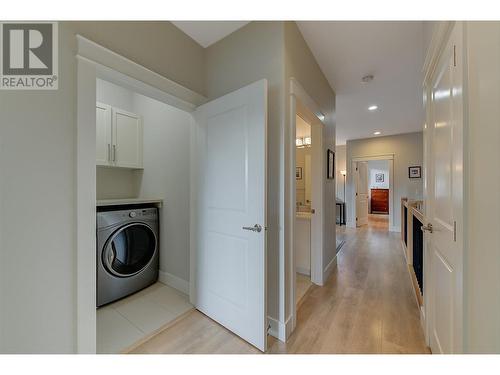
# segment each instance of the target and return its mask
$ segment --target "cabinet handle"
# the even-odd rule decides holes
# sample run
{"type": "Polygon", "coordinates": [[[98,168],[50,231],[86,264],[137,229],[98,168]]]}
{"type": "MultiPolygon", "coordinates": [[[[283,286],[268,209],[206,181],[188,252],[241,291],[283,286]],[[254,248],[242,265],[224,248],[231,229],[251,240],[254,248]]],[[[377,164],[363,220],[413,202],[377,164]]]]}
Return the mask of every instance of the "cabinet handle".
{"type": "Polygon", "coordinates": [[[107,147],[108,145],[107,150],[107,160],[110,161],[111,161],[111,146],[108,142],[107,147]]]}
{"type": "Polygon", "coordinates": [[[113,145],[113,161],[116,162],[116,145],[113,145]]]}

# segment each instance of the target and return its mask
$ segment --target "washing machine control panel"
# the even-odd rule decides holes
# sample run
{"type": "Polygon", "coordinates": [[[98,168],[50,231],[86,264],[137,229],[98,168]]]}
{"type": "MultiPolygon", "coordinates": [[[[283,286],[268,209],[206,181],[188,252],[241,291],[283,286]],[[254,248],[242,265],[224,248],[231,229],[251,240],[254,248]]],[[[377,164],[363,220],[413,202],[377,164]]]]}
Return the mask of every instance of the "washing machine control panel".
{"type": "Polygon", "coordinates": [[[97,213],[97,225],[98,229],[106,227],[110,225],[114,225],[119,222],[123,221],[132,220],[136,221],[147,220],[156,220],[158,216],[158,212],[157,208],[151,208],[142,208],[123,210],[100,212],[97,213]]]}

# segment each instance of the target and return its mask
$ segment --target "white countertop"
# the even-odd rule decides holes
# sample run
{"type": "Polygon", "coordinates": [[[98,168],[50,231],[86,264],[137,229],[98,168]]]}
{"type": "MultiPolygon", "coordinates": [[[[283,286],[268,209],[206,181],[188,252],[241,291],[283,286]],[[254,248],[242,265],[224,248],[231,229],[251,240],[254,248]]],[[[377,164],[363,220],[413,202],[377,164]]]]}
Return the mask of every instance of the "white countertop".
{"type": "Polygon", "coordinates": [[[96,205],[97,206],[112,206],[123,205],[144,204],[157,204],[160,208],[163,204],[163,199],[158,199],[138,198],[126,198],[122,199],[113,199],[97,200],[96,205]]]}

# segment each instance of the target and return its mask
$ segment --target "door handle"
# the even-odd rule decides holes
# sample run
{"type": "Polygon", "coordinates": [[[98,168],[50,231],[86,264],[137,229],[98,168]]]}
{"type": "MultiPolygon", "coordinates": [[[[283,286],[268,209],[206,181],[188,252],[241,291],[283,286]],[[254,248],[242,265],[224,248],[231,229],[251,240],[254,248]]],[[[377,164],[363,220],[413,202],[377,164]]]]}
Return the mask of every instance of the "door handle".
{"type": "Polygon", "coordinates": [[[433,233],[433,227],[431,223],[429,223],[425,226],[421,226],[421,230],[425,232],[426,231],[430,232],[428,233],[433,233]]]}
{"type": "Polygon", "coordinates": [[[262,226],[258,224],[256,224],[252,227],[242,227],[242,229],[251,231],[258,232],[258,233],[262,231],[262,226]]]}

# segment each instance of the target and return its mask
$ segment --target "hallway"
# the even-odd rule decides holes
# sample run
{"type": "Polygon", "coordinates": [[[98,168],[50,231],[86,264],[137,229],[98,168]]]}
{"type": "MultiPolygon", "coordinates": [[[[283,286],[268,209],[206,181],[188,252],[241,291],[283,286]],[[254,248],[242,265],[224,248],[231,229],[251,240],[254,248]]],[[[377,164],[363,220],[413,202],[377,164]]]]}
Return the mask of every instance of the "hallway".
{"type": "MultiPolygon", "coordinates": [[[[370,225],[356,230],[342,227],[341,234],[346,241],[338,257],[338,266],[324,287],[311,286],[298,311],[297,328],[286,344],[269,337],[269,353],[428,353],[419,319],[419,314],[401,247],[399,233],[388,232],[384,221],[371,218],[370,225]]],[[[259,353],[256,349],[199,312],[194,310],[183,319],[136,348],[132,353],[259,353]]]]}

